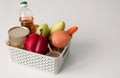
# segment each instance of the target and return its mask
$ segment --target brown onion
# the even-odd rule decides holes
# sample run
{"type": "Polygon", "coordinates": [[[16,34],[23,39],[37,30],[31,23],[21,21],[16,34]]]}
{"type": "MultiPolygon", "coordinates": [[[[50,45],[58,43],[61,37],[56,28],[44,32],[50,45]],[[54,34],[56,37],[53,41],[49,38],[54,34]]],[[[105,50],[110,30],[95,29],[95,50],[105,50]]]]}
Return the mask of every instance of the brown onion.
{"type": "Polygon", "coordinates": [[[59,30],[55,31],[55,32],[51,34],[50,39],[50,40],[52,44],[53,45],[58,48],[63,48],[68,44],[71,39],[71,37],[66,31],[62,30],[59,30]]]}

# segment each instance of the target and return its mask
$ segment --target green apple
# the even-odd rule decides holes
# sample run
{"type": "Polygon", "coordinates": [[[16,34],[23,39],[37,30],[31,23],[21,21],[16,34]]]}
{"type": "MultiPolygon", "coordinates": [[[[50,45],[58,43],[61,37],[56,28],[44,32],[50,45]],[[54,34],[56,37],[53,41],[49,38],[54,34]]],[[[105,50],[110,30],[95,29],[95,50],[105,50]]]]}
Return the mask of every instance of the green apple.
{"type": "Polygon", "coordinates": [[[47,38],[49,34],[49,29],[48,25],[44,23],[45,24],[41,24],[38,28],[37,27],[36,34],[46,37],[44,38],[47,38]],[[41,31],[42,29],[42,33],[41,31]]]}
{"type": "Polygon", "coordinates": [[[50,31],[50,35],[57,30],[64,30],[65,29],[65,25],[64,21],[57,21],[56,23],[51,26],[50,31]]]}

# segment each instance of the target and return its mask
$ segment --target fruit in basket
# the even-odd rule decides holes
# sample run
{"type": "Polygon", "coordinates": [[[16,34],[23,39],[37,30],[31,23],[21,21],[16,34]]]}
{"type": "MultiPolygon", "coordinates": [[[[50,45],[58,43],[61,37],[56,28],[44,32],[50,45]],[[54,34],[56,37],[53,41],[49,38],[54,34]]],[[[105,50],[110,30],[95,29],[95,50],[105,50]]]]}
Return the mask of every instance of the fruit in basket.
{"type": "Polygon", "coordinates": [[[57,21],[56,23],[51,26],[50,30],[50,34],[51,34],[57,30],[64,30],[65,29],[65,25],[64,21],[57,21]]]}
{"type": "Polygon", "coordinates": [[[50,38],[49,38],[52,45],[58,48],[63,48],[68,44],[71,39],[73,34],[78,30],[78,26],[74,26],[70,28],[66,31],[62,30],[58,30],[54,32],[50,35],[50,38]]]}
{"type": "Polygon", "coordinates": [[[49,29],[48,25],[44,23],[45,24],[40,25],[37,29],[36,32],[37,34],[45,37],[46,38],[47,38],[49,33],[49,29]],[[43,30],[42,33],[41,35],[41,30],[40,32],[41,28],[43,30]]]}
{"type": "Polygon", "coordinates": [[[30,34],[26,40],[25,45],[26,49],[29,51],[30,51],[41,54],[45,54],[48,49],[48,42],[46,38],[40,35],[36,34],[30,34]]]}

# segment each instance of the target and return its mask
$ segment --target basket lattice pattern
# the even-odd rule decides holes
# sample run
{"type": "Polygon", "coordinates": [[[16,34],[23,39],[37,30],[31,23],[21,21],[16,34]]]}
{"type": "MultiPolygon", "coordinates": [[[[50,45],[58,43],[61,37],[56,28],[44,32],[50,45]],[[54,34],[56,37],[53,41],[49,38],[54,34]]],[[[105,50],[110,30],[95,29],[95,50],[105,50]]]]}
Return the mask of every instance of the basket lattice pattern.
{"type": "Polygon", "coordinates": [[[27,52],[22,50],[23,51],[11,48],[10,51],[12,61],[16,63],[25,65],[38,69],[50,72],[57,72],[57,62],[55,58],[42,55],[39,55],[31,52],[27,52]]]}
{"type": "Polygon", "coordinates": [[[9,49],[12,61],[19,64],[25,65],[29,67],[35,68],[36,69],[45,71],[54,73],[58,73],[60,70],[69,51],[68,47],[65,51],[66,51],[64,56],[62,57],[58,57],[56,58],[40,54],[35,53],[20,49],[9,46],[9,49]]]}

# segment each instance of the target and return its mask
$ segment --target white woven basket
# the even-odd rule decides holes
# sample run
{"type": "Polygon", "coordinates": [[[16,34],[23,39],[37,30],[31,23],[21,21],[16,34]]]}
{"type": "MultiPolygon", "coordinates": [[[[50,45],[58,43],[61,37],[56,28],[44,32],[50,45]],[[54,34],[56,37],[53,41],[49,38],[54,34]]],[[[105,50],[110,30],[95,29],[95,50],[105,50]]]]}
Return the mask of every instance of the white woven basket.
{"type": "Polygon", "coordinates": [[[40,54],[35,53],[21,49],[9,46],[8,45],[10,53],[12,61],[16,63],[24,65],[32,68],[40,70],[49,72],[54,73],[55,73],[55,74],[59,72],[64,62],[64,61],[66,58],[69,52],[70,48],[70,44],[66,46],[59,57],[53,57],[40,54]]]}

